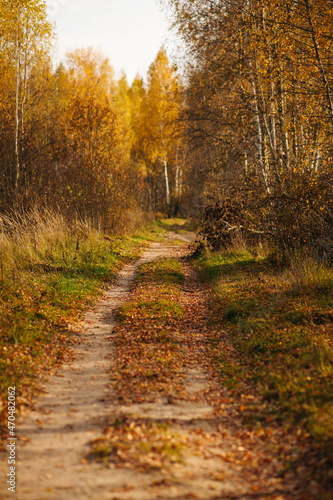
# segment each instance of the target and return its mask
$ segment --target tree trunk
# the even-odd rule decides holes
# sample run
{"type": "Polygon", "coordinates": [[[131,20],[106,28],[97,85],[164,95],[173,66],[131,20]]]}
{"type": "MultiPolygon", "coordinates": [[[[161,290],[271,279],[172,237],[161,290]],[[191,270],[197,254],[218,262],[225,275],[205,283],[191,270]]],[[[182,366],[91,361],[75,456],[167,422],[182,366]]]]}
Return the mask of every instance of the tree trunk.
{"type": "Polygon", "coordinates": [[[15,196],[17,196],[20,177],[20,165],[19,144],[19,140],[20,118],[19,116],[20,102],[19,96],[20,92],[20,62],[19,29],[19,16],[17,16],[16,25],[16,79],[15,102],[15,196]]]}
{"type": "Polygon", "coordinates": [[[325,90],[331,121],[333,125],[333,101],[332,94],[327,76],[321,56],[320,49],[318,41],[312,19],[311,10],[309,0],[305,0],[305,5],[312,39],[315,52],[316,59],[318,64],[322,79],[323,85],[325,90]]]}
{"type": "Polygon", "coordinates": [[[171,216],[170,195],[169,177],[168,174],[168,166],[167,161],[165,156],[163,160],[164,174],[165,179],[166,195],[167,213],[169,219],[171,216]]]}

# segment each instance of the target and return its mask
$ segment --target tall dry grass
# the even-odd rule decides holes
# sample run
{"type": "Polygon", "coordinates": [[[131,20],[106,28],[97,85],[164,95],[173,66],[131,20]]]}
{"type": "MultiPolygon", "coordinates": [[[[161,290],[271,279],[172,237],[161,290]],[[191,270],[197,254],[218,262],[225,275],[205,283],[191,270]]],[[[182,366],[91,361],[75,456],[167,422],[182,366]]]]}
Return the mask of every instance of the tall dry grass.
{"type": "Polygon", "coordinates": [[[47,209],[41,210],[35,209],[25,214],[13,213],[9,215],[1,215],[0,220],[0,278],[2,282],[12,278],[20,271],[31,269],[35,264],[50,265],[62,265],[66,266],[76,260],[79,250],[88,245],[92,247],[99,244],[102,240],[102,233],[88,222],[75,218],[69,223],[61,213],[47,209]]]}
{"type": "Polygon", "coordinates": [[[329,263],[320,261],[305,255],[294,255],[291,261],[290,266],[285,273],[285,277],[290,283],[291,287],[300,292],[304,291],[309,288],[325,291],[332,295],[333,283],[333,268],[329,263]]]}

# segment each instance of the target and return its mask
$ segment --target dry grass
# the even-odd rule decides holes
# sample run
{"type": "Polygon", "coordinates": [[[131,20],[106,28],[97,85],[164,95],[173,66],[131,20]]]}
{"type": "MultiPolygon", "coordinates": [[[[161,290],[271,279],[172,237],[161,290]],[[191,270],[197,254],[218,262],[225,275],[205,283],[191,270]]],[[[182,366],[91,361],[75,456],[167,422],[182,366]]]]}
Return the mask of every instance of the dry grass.
{"type": "Polygon", "coordinates": [[[297,256],[292,261],[290,266],[285,273],[285,278],[290,281],[290,286],[299,291],[311,288],[326,291],[330,294],[332,294],[333,277],[333,268],[324,263],[309,257],[297,256]]]}
{"type": "Polygon", "coordinates": [[[0,255],[1,277],[2,282],[16,276],[18,272],[28,269],[37,264],[48,265],[61,264],[67,266],[76,259],[81,246],[88,243],[92,247],[102,240],[101,233],[85,221],[73,220],[70,225],[60,213],[53,212],[49,210],[33,210],[24,215],[14,213],[10,216],[1,216],[0,255]]]}

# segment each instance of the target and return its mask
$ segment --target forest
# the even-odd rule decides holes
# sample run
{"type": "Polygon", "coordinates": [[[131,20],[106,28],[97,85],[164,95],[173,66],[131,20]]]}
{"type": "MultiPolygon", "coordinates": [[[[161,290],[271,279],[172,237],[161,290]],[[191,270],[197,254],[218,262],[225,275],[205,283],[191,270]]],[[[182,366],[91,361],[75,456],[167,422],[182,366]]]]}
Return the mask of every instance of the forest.
{"type": "Polygon", "coordinates": [[[47,20],[44,0],[29,1],[1,1],[1,8],[1,130],[1,201],[0,212],[12,211],[25,212],[32,208],[45,207],[58,210],[66,216],[74,213],[110,231],[119,231],[130,222],[131,216],[138,211],[171,213],[179,210],[184,183],[183,176],[185,151],[181,139],[181,127],[178,123],[182,96],[181,80],[162,47],[150,68],[146,82],[138,75],[129,87],[125,74],[117,80],[109,60],[101,53],[91,48],[74,50],[68,53],[64,62],[55,67],[50,54],[55,29],[47,20]]]}
{"type": "MultiPolygon", "coordinates": [[[[110,61],[101,51],[91,47],[70,50],[60,64],[54,61],[52,48],[56,38],[56,27],[48,19],[45,0],[0,0],[0,437],[6,436],[7,386],[16,386],[20,414],[25,414],[45,372],[55,373],[76,341],[74,326],[128,264],[138,273],[126,293],[130,299],[115,312],[117,323],[112,349],[118,354],[110,375],[118,405],[150,402],[151,394],[161,394],[171,406],[187,392],[180,380],[195,358],[210,383],[214,378],[221,391],[205,389],[207,400],[215,409],[212,435],[184,424],[188,436],[182,440],[169,421],[162,430],[159,419],[110,415],[115,418],[80,463],[97,460],[122,468],[170,467],[182,463],[183,448],[206,460],[203,445],[215,457],[214,439],[223,446],[223,424],[239,439],[222,460],[239,465],[248,479],[251,491],[221,498],[285,500],[328,500],[332,499],[333,387],[332,327],[333,323],[333,1],[325,0],[160,0],[180,49],[173,59],[162,45],[146,73],[129,82],[125,73],[117,76],[110,61]],[[148,245],[164,247],[158,261],[140,261],[148,245]]],[[[200,496],[200,479],[197,490],[183,489],[181,498],[218,498],[209,488],[200,496]]],[[[152,483],[152,488],[171,486],[164,477],[152,483]]],[[[220,488],[222,475],[214,470],[216,488],[220,488]]],[[[132,498],[123,484],[120,498],[132,498]]]]}
{"type": "Polygon", "coordinates": [[[110,231],[120,231],[129,224],[133,213],[195,216],[200,219],[205,208],[203,237],[210,244],[219,246],[241,231],[244,237],[262,236],[282,250],[305,248],[321,256],[332,257],[332,159],[331,136],[333,122],[332,57],[332,6],[330,1],[180,1],[163,2],[185,49],[181,72],[168,58],[165,49],[161,48],[144,79],[138,75],[130,86],[125,74],[117,81],[110,62],[103,54],[91,48],[74,50],[55,68],[50,51],[55,35],[54,28],[47,20],[44,1],[5,1],[1,1],[1,140],[0,211],[5,214],[12,210],[21,212],[38,207],[57,208],[64,216],[75,213],[110,231]]]}

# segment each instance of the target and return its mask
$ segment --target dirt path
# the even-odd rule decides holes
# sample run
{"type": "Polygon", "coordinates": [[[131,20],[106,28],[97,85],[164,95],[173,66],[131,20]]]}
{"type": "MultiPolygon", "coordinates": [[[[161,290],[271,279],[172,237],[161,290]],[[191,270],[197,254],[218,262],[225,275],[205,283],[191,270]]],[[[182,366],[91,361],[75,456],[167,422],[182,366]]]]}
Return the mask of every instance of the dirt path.
{"type": "Polygon", "coordinates": [[[256,461],[256,452],[262,452],[259,436],[240,435],[233,423],[233,409],[227,394],[223,395],[217,386],[215,377],[211,376],[205,331],[206,319],[205,294],[189,265],[183,264],[186,279],[181,299],[187,318],[180,336],[184,352],[183,375],[185,380],[184,395],[171,401],[160,399],[155,402],[126,405],[120,405],[113,391],[109,373],[113,354],[112,331],[114,326],[113,311],[127,299],[137,269],[142,264],[160,257],[179,256],[185,252],[185,246],[176,245],[171,241],[163,243],[154,243],[137,263],[125,266],[107,293],[85,316],[78,328],[79,341],[73,348],[73,360],[62,367],[44,386],[43,393],[36,401],[32,412],[19,423],[17,495],[5,493],[4,500],[15,497],[21,500],[67,500],[71,499],[90,500],[134,500],[199,499],[204,500],[223,499],[257,499],[283,500],[293,496],[281,495],[280,480],[276,479],[279,463],[268,457],[263,466],[256,461]],[[99,437],[110,415],[135,415],[136,419],[149,419],[153,422],[167,422],[189,450],[184,462],[175,464],[167,471],[159,469],[141,472],[133,467],[118,468],[86,460],[90,450],[89,442],[99,437]]]}

